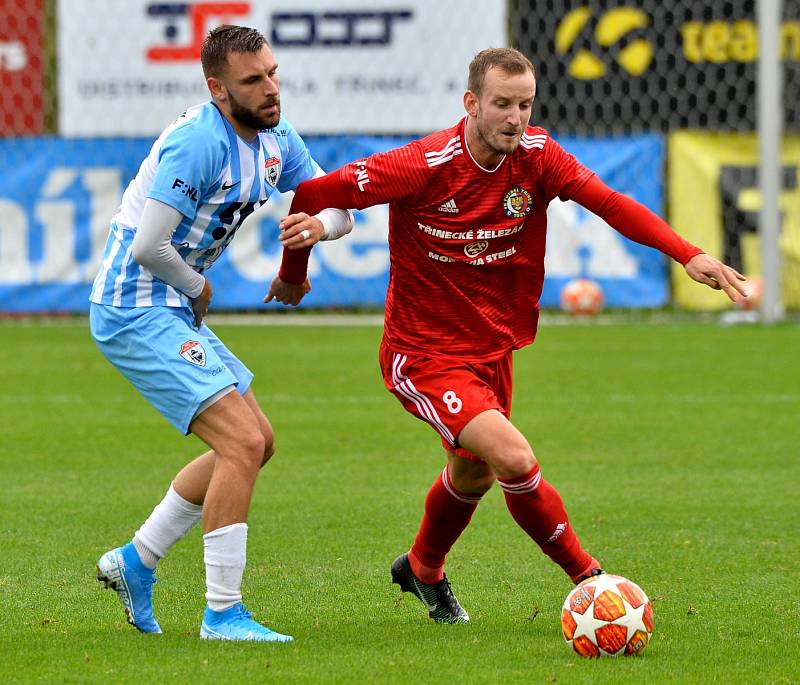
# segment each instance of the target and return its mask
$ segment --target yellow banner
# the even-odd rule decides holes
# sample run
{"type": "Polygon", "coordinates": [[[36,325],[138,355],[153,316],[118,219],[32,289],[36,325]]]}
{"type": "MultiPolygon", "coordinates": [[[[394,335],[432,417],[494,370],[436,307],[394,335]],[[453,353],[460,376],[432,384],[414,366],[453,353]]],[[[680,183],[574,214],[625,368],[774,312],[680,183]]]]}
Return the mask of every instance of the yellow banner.
{"type": "MultiPolygon", "coordinates": [[[[757,228],[761,199],[758,187],[758,140],[754,134],[721,134],[681,131],[669,135],[668,209],[671,225],[685,238],[751,277],[761,274],[760,243],[757,228]]],[[[782,146],[782,172],[783,190],[780,197],[782,220],[780,244],[783,263],[781,278],[784,303],[789,308],[800,309],[800,136],[786,136],[782,146]]],[[[690,280],[680,265],[673,264],[674,297],[677,306],[698,310],[720,310],[730,305],[726,297],[690,280]]]]}

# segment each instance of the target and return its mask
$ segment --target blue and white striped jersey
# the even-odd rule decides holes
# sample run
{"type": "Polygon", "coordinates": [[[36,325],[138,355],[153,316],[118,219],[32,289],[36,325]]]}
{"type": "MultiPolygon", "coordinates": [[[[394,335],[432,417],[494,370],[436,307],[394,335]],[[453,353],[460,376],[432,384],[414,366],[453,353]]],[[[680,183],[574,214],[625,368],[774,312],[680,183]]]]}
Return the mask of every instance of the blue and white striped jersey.
{"type": "Polygon", "coordinates": [[[252,145],[239,138],[230,124],[212,102],[208,102],[189,109],[162,132],[124,193],[119,211],[113,218],[101,265],[90,295],[91,302],[123,307],[162,306],[178,307],[187,304],[187,297],[158,278],[132,259],[132,242],[147,198],[153,198],[178,210],[184,217],[172,237],[172,244],[187,264],[200,273],[208,269],[224,250],[246,218],[267,201],[272,192],[293,190],[303,181],[314,177],[319,170],[299,134],[283,117],[275,128],[261,131],[252,145]]]}

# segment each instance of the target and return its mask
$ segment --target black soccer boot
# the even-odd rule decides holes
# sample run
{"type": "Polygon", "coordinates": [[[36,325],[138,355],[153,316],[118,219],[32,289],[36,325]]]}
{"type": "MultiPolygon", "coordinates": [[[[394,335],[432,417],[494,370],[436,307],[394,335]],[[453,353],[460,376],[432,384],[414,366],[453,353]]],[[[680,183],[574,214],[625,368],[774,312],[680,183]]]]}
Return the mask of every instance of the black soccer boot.
{"type": "Polygon", "coordinates": [[[575,584],[577,585],[589,579],[607,573],[601,568],[594,568],[589,574],[580,577],[575,584]]]}
{"type": "Polygon", "coordinates": [[[392,582],[398,584],[403,592],[409,592],[415,595],[425,606],[428,610],[430,618],[439,623],[457,624],[469,622],[469,617],[452,592],[450,584],[445,574],[443,579],[435,584],[427,584],[416,577],[411,568],[407,554],[402,554],[393,563],[391,567],[392,582]]]}

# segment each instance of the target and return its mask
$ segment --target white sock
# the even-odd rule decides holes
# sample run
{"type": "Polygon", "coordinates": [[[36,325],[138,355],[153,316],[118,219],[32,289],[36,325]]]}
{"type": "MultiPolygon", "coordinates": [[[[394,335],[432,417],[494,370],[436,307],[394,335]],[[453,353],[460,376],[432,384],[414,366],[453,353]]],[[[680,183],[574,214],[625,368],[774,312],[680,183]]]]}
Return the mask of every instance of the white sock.
{"type": "Polygon", "coordinates": [[[173,485],[171,485],[162,501],[156,506],[151,514],[134,535],[133,543],[144,565],[149,568],[155,568],[158,561],[166,555],[168,551],[196,525],[202,516],[202,505],[197,505],[187,501],[176,492],[173,485]]]}
{"type": "Polygon", "coordinates": [[[241,581],[246,562],[246,547],[248,527],[246,523],[235,523],[207,533],[203,536],[207,591],[206,596],[208,607],[215,611],[224,611],[242,600],[241,581]]]}

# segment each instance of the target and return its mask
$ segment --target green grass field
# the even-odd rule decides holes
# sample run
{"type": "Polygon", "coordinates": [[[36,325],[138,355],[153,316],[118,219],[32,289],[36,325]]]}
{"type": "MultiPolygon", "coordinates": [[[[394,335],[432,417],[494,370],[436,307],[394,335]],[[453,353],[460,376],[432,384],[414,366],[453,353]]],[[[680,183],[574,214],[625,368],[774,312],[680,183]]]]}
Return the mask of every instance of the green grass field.
{"type": "Polygon", "coordinates": [[[183,438],[153,411],[100,355],[81,320],[64,325],[0,324],[3,356],[0,403],[0,682],[195,683],[795,683],[800,681],[800,504],[800,326],[722,328],[711,324],[544,326],[535,345],[515,355],[515,422],[531,441],[546,476],[561,491],[578,534],[608,570],[630,577],[646,590],[655,604],[656,632],[643,657],[584,661],[568,650],[560,634],[559,615],[570,582],[512,522],[498,489],[490,492],[449,559],[448,574],[473,623],[467,626],[435,626],[417,601],[390,584],[389,563],[413,541],[428,487],[444,462],[434,431],[411,418],[383,388],[377,365],[378,327],[247,327],[218,324],[214,329],[256,372],[255,390],[277,433],[277,455],[262,474],[252,505],[245,598],[256,617],[297,638],[293,645],[211,644],[197,639],[204,591],[201,532],[195,529],[160,566],[154,604],[165,635],[144,637],[126,624],[116,597],[93,580],[94,562],[107,548],[126,542],[162,495],[172,475],[202,447],[195,438],[183,438]]]}

